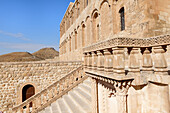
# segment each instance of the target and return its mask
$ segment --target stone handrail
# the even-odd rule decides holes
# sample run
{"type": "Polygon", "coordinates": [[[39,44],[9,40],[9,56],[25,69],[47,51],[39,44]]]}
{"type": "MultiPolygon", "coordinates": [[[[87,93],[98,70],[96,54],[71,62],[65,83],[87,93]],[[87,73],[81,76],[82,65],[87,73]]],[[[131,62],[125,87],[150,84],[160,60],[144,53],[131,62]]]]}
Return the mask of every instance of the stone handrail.
{"type": "Polygon", "coordinates": [[[81,66],[66,75],[58,81],[52,84],[45,89],[43,90],[31,97],[27,100],[19,105],[18,105],[14,107],[13,106],[12,113],[16,113],[18,112],[23,113],[23,111],[26,111],[26,113],[34,113],[41,110],[49,105],[58,98],[60,97],[70,90],[83,80],[87,78],[87,76],[85,76],[83,70],[83,66],[81,66]]]}
{"type": "Polygon", "coordinates": [[[122,80],[135,79],[135,77],[139,77],[143,78],[139,75],[153,75],[155,76],[168,75],[167,62],[167,58],[165,58],[164,53],[168,52],[166,47],[170,45],[170,35],[163,35],[165,36],[160,36],[149,38],[140,39],[130,38],[115,38],[107,40],[103,42],[97,43],[90,46],[84,48],[84,60],[85,72],[89,75],[95,77],[95,75],[100,76],[99,78],[103,79],[103,77],[105,77],[117,80],[122,80]],[[125,56],[126,54],[126,58],[125,60],[125,56]]]}

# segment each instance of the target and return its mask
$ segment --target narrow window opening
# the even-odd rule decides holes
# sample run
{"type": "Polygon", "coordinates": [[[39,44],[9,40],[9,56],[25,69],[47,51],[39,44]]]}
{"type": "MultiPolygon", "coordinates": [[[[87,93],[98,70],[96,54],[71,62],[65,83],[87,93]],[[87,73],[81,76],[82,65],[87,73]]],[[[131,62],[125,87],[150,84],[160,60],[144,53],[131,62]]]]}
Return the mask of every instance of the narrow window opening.
{"type": "Polygon", "coordinates": [[[123,7],[119,10],[120,16],[121,27],[121,31],[125,30],[125,20],[124,11],[124,7],[123,7]]]}

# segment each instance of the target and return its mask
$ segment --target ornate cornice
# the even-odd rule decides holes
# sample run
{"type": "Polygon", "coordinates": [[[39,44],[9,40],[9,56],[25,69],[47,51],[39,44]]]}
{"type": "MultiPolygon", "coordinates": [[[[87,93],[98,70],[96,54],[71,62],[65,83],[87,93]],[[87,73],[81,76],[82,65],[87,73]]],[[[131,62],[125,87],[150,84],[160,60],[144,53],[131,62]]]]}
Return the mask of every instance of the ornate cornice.
{"type": "Polygon", "coordinates": [[[84,48],[83,51],[85,52],[89,52],[93,51],[102,50],[107,48],[118,47],[151,47],[161,45],[169,45],[170,43],[170,36],[168,33],[167,35],[163,35],[155,37],[147,38],[130,38],[120,37],[114,38],[100,42],[84,48]]]}

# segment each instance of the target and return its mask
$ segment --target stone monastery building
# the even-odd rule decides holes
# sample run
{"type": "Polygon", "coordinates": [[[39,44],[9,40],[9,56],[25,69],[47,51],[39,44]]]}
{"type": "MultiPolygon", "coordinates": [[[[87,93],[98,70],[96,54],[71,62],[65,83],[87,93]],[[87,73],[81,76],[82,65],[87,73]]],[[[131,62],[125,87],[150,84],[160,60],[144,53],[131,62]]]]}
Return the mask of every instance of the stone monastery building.
{"type": "Polygon", "coordinates": [[[0,111],[7,113],[170,113],[170,0],[75,0],[75,3],[70,3],[60,25],[60,53],[59,60],[50,61],[7,63],[0,63],[0,111]]]}

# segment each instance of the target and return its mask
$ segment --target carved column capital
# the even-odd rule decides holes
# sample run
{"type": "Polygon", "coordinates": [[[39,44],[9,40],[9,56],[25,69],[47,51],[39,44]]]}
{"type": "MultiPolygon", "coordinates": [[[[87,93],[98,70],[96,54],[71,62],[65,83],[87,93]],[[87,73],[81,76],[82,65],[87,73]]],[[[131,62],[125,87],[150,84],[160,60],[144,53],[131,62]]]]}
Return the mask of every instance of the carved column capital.
{"type": "Polygon", "coordinates": [[[127,100],[128,90],[130,86],[132,81],[115,81],[115,84],[114,84],[116,91],[116,97],[118,105],[118,107],[117,105],[118,109],[119,113],[127,113],[127,100]]]}
{"type": "Polygon", "coordinates": [[[130,86],[132,81],[115,81],[114,88],[115,86],[116,91],[116,95],[121,96],[126,96],[128,92],[128,90],[130,86]]]}

